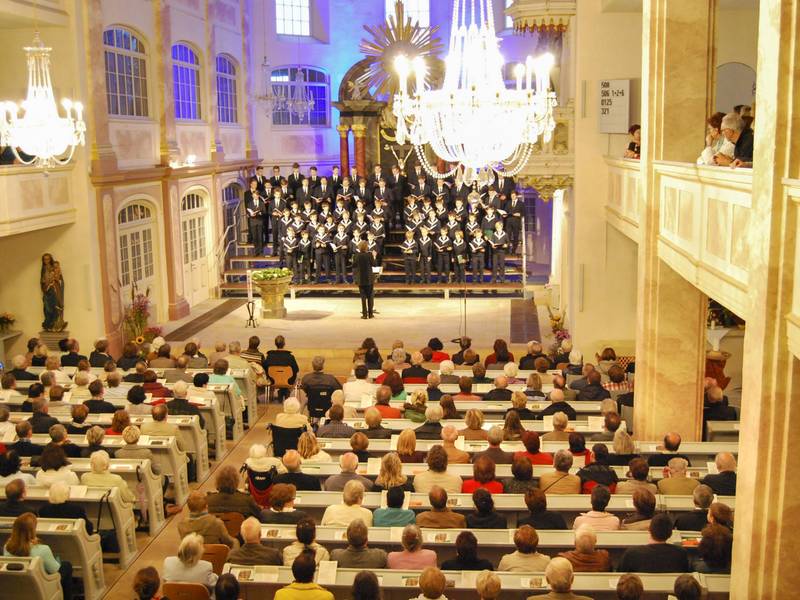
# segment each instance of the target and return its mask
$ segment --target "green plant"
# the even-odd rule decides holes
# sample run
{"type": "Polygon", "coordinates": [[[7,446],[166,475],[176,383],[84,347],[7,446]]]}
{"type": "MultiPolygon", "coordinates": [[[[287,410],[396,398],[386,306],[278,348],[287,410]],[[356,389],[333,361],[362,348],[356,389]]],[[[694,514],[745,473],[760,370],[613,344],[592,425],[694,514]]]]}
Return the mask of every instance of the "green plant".
{"type": "Polygon", "coordinates": [[[252,272],[251,277],[252,281],[256,282],[263,281],[269,281],[287,277],[291,277],[293,273],[290,269],[283,267],[285,268],[269,268],[252,272]]]}
{"type": "Polygon", "coordinates": [[[139,343],[144,342],[144,334],[148,327],[148,323],[150,315],[149,309],[150,305],[149,292],[149,287],[144,294],[136,292],[136,286],[132,286],[131,293],[131,304],[125,308],[122,325],[125,339],[139,343]]]}

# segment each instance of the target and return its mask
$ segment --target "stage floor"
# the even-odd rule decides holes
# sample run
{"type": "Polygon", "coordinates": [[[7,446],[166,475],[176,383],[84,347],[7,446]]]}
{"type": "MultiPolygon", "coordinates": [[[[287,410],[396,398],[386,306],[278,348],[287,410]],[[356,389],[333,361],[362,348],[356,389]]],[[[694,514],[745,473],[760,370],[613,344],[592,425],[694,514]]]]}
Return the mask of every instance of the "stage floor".
{"type": "Polygon", "coordinates": [[[216,341],[246,340],[252,334],[262,338],[262,349],[271,347],[271,339],[280,334],[287,338],[287,346],[294,349],[354,350],[367,335],[375,338],[379,348],[388,348],[395,339],[402,339],[411,347],[421,347],[432,337],[438,337],[450,348],[449,340],[465,334],[473,338],[475,348],[490,348],[498,336],[518,345],[530,339],[541,339],[541,329],[549,331],[546,306],[535,306],[534,300],[487,297],[460,299],[378,297],[374,307],[380,312],[373,320],[362,320],[359,298],[309,298],[285,299],[285,305],[288,313],[285,319],[258,320],[257,329],[245,327],[247,312],[245,305],[236,306],[241,302],[223,299],[206,301],[195,307],[189,317],[163,325],[165,334],[173,345],[198,337],[203,348],[212,348],[216,341]],[[231,312],[227,312],[221,306],[227,302],[231,312]],[[214,308],[216,312],[204,318],[214,308]],[[179,334],[170,336],[170,331],[179,334]]]}

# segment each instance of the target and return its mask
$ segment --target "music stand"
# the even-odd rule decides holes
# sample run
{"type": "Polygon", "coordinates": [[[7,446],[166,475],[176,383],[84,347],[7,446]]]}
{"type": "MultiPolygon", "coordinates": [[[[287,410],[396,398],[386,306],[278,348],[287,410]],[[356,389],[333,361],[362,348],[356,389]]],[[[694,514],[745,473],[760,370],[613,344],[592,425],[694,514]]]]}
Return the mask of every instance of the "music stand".
{"type": "Polygon", "coordinates": [[[255,318],[255,301],[249,300],[246,305],[248,313],[248,319],[246,323],[247,328],[251,327],[256,328],[258,327],[258,323],[255,318]]]}

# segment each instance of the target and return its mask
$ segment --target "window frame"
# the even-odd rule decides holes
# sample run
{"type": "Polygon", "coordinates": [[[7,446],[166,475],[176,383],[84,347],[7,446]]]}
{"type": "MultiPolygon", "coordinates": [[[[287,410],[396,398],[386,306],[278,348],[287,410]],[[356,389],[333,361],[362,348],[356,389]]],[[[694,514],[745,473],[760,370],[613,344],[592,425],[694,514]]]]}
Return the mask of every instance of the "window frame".
{"type": "Polygon", "coordinates": [[[272,88],[271,92],[275,93],[273,79],[279,71],[289,70],[286,76],[290,78],[288,82],[278,82],[278,84],[291,83],[292,70],[306,70],[306,85],[318,89],[324,89],[325,111],[325,123],[311,123],[311,112],[321,112],[316,109],[318,97],[314,95],[315,107],[308,113],[305,121],[292,122],[292,114],[289,113],[289,123],[275,123],[276,110],[273,108],[271,120],[271,128],[278,130],[295,130],[299,128],[324,129],[331,127],[331,77],[326,69],[316,66],[304,64],[290,64],[274,67],[269,72],[269,84],[272,88]],[[313,71],[324,77],[324,82],[315,81],[309,82],[309,74],[313,71]]]}
{"type": "Polygon", "coordinates": [[[149,52],[143,36],[131,28],[123,25],[114,24],[104,28],[102,41],[104,68],[104,79],[107,113],[110,119],[126,119],[145,120],[152,119],[150,109],[153,105],[150,99],[149,70],[149,52]],[[131,93],[123,95],[120,91],[120,73],[119,69],[120,61],[128,58],[128,64],[124,66],[129,69],[128,76],[130,80],[125,82],[131,93]],[[141,51],[126,48],[116,43],[117,31],[126,35],[140,47],[141,51]],[[120,101],[123,97],[129,98],[134,109],[132,114],[122,114],[119,109],[120,101]],[[142,114],[136,114],[135,104],[138,98],[144,109],[142,114]],[[113,75],[109,70],[109,57],[114,56],[115,69],[113,75]],[[137,96],[135,92],[137,78],[141,86],[145,89],[137,96]],[[116,112],[112,111],[112,96],[118,106],[116,112]],[[109,44],[106,39],[107,34],[114,37],[113,44],[109,44]],[[138,79],[134,74],[135,66],[138,62],[139,73],[138,79]],[[114,77],[114,90],[112,91],[111,81],[114,77]]]}
{"type": "Polygon", "coordinates": [[[275,28],[277,36],[285,36],[307,38],[313,38],[311,16],[312,0],[275,0],[275,28]],[[284,16],[284,11],[289,11],[295,13],[290,17],[284,16]],[[298,33],[295,26],[298,22],[300,25],[300,32],[298,33]],[[300,11],[305,11],[305,20],[300,11]]]}
{"type": "MultiPolygon", "coordinates": [[[[430,27],[431,14],[430,5],[430,0],[402,0],[405,9],[404,14],[411,17],[413,26],[417,22],[423,27],[430,27]],[[424,22],[416,16],[421,10],[424,10],[424,22]],[[426,5],[424,9],[421,9],[419,5],[423,3],[426,5]],[[411,3],[415,4],[413,8],[408,8],[411,3]]],[[[394,7],[396,0],[385,0],[385,17],[388,22],[389,16],[394,16],[394,7]]]]}
{"type": "Polygon", "coordinates": [[[238,81],[239,68],[238,64],[232,56],[224,53],[216,54],[215,61],[215,83],[217,99],[217,119],[219,124],[223,126],[238,126],[240,110],[239,107],[239,79],[238,81]],[[223,61],[230,67],[231,73],[219,71],[220,61],[223,61]],[[233,120],[223,120],[223,112],[232,113],[233,120]],[[221,81],[227,82],[230,87],[226,90],[222,90],[220,85],[221,81]],[[228,104],[223,107],[222,97],[228,98],[228,104]]]}
{"type": "Polygon", "coordinates": [[[183,40],[173,43],[170,49],[170,56],[173,78],[173,109],[176,120],[180,122],[195,123],[203,121],[205,104],[203,96],[203,67],[202,56],[198,49],[188,42],[183,40]],[[187,50],[195,59],[195,63],[175,57],[176,49],[180,52],[182,48],[187,50]],[[185,105],[193,109],[192,115],[196,109],[196,116],[184,116],[178,109],[185,105]],[[187,77],[185,81],[178,81],[184,77],[180,73],[194,74],[196,81],[190,81],[191,77],[187,77]],[[189,99],[183,99],[181,91],[184,87],[189,99]],[[192,90],[194,93],[195,99],[192,98],[192,90]]]}
{"type": "Polygon", "coordinates": [[[134,199],[123,205],[117,212],[116,223],[118,274],[120,283],[122,288],[129,288],[134,285],[140,288],[142,282],[154,283],[156,276],[155,248],[157,232],[156,226],[157,222],[155,209],[144,201],[140,199],[134,199]],[[137,269],[140,273],[140,277],[135,279],[137,269]],[[137,211],[141,211],[140,215],[132,214],[137,211]]]}

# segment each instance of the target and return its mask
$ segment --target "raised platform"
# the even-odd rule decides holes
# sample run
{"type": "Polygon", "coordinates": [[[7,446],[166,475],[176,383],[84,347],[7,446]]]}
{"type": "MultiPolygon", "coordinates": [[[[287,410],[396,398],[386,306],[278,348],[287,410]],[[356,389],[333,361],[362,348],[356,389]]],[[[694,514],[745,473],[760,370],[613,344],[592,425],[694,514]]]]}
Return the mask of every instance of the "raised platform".
{"type": "MultiPolygon", "coordinates": [[[[502,283],[470,283],[462,284],[450,283],[412,284],[385,282],[380,282],[375,285],[376,295],[391,295],[442,296],[446,299],[452,296],[459,297],[465,294],[470,296],[489,295],[499,295],[511,297],[523,296],[524,288],[520,281],[502,283]]],[[[354,284],[321,283],[317,284],[299,284],[290,286],[290,296],[293,300],[298,296],[314,296],[334,294],[340,296],[358,296],[358,288],[354,284]]],[[[241,297],[246,296],[247,286],[245,282],[227,282],[220,285],[220,293],[227,297],[241,297]]]]}

